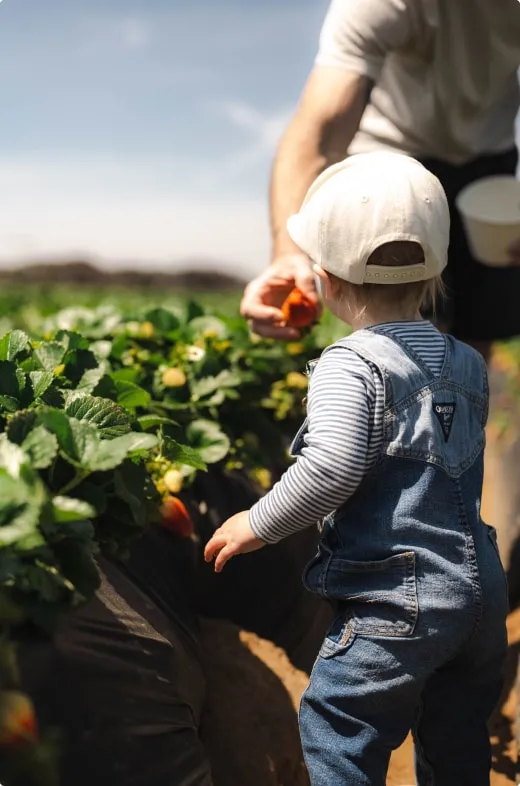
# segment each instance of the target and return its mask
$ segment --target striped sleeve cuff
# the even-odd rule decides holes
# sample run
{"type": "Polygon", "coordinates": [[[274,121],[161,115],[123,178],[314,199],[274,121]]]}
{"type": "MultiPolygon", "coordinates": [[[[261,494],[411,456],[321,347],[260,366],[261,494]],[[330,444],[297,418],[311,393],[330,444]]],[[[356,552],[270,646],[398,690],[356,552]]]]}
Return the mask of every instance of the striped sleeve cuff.
{"type": "Polygon", "coordinates": [[[257,502],[249,511],[249,522],[254,536],[268,544],[274,544],[278,542],[282,539],[278,533],[273,532],[269,524],[269,520],[265,510],[264,497],[257,502]]]}

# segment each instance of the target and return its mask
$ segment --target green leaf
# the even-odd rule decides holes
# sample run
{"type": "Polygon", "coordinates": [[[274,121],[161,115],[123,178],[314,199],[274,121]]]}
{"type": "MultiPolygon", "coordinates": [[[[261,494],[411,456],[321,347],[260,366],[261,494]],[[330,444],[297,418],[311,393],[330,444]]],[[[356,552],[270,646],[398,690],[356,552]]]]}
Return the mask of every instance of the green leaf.
{"type": "Polygon", "coordinates": [[[26,437],[21,446],[24,452],[29,456],[33,468],[38,469],[44,469],[50,466],[57,454],[58,450],[58,442],[56,436],[45,429],[44,425],[39,425],[26,437]]]}
{"type": "Polygon", "coordinates": [[[34,354],[40,365],[44,370],[53,373],[56,368],[62,363],[66,353],[66,347],[56,341],[52,341],[50,342],[42,342],[39,347],[35,350],[34,354]]]}
{"type": "Polygon", "coordinates": [[[217,424],[211,421],[205,420],[195,420],[187,427],[187,436],[192,446],[199,454],[203,461],[209,464],[217,463],[226,457],[230,448],[230,442],[227,436],[222,432],[217,424]]]}
{"type": "Polygon", "coordinates": [[[221,389],[216,391],[213,395],[206,399],[204,399],[204,406],[209,407],[214,407],[219,406],[223,404],[227,397],[232,397],[231,395],[234,391],[231,389],[223,390],[225,389],[221,389]]]}
{"type": "Polygon", "coordinates": [[[138,381],[140,376],[140,369],[133,367],[131,368],[121,368],[116,370],[111,373],[112,380],[117,381],[121,381],[132,382],[136,385],[138,381]]]}
{"type": "Polygon", "coordinates": [[[95,509],[97,517],[105,512],[107,505],[107,495],[99,486],[92,482],[86,480],[74,489],[74,493],[76,497],[88,503],[91,507],[95,509]]]}
{"type": "Polygon", "coordinates": [[[100,441],[96,428],[88,422],[82,422],[68,416],[64,411],[50,409],[41,413],[39,418],[48,431],[56,435],[60,449],[72,462],[81,466],[85,466],[85,457],[87,449],[100,441]]]}
{"type": "Polygon", "coordinates": [[[79,333],[71,330],[61,329],[55,336],[55,341],[61,344],[68,351],[85,350],[89,350],[89,341],[79,333]]]}
{"type": "Polygon", "coordinates": [[[78,521],[95,517],[97,511],[85,501],[64,496],[56,496],[53,500],[53,505],[54,517],[57,522],[63,522],[78,521]]]}
{"type": "Polygon", "coordinates": [[[204,316],[204,310],[200,303],[193,300],[188,300],[185,304],[185,309],[186,321],[190,322],[197,318],[204,316]]]}
{"type": "MultiPolygon", "coordinates": [[[[94,553],[97,549],[97,545],[95,541],[96,533],[93,523],[88,519],[76,519],[59,522],[59,525],[55,527],[55,533],[59,533],[60,537],[59,540],[62,540],[63,538],[72,539],[79,544],[82,544],[89,553],[94,553]]],[[[64,499],[62,496],[60,499],[64,499]]]]}
{"type": "Polygon", "coordinates": [[[85,349],[79,349],[67,352],[63,362],[66,368],[65,376],[75,384],[79,383],[86,371],[98,368],[99,364],[93,353],[85,349]]]}
{"type": "Polygon", "coordinates": [[[10,361],[0,361],[0,394],[14,399],[18,398],[20,391],[20,386],[17,373],[17,368],[14,362],[10,361]]]}
{"type": "Polygon", "coordinates": [[[217,375],[213,377],[206,377],[192,383],[191,387],[192,397],[195,401],[211,394],[223,388],[227,388],[236,387],[240,385],[242,381],[242,376],[239,372],[225,369],[217,375]]]}
{"type": "Polygon", "coordinates": [[[30,486],[21,479],[10,476],[5,469],[0,469],[0,549],[11,545],[20,551],[30,550],[44,545],[45,541],[38,528],[42,508],[46,499],[43,486],[40,481],[30,486]]]}
{"type": "Polygon", "coordinates": [[[210,335],[214,335],[219,339],[223,339],[229,337],[229,332],[228,328],[224,322],[216,317],[210,316],[202,316],[191,320],[188,326],[188,333],[193,340],[201,336],[210,335]]]}
{"type": "Polygon", "coordinates": [[[146,452],[154,448],[159,444],[159,440],[156,435],[137,432],[131,432],[122,436],[112,440],[110,444],[116,442],[118,446],[125,446],[128,453],[137,453],[146,452]]]}
{"type": "Polygon", "coordinates": [[[96,388],[101,380],[109,370],[109,364],[103,361],[97,368],[87,369],[83,374],[76,388],[76,390],[86,394],[92,393],[96,388]]]}
{"type": "Polygon", "coordinates": [[[17,366],[16,371],[16,375],[19,388],[20,392],[24,390],[27,384],[27,376],[21,367],[17,366]]]}
{"type": "Polygon", "coordinates": [[[157,308],[147,312],[145,316],[145,320],[153,324],[156,329],[162,333],[167,333],[172,332],[178,329],[180,325],[178,317],[169,310],[162,308],[157,308]]]}
{"type": "Polygon", "coordinates": [[[130,433],[110,440],[101,440],[96,444],[92,443],[87,446],[83,458],[83,463],[90,471],[107,471],[115,468],[123,462],[128,455],[137,453],[146,452],[157,446],[158,442],[157,436],[153,435],[135,432],[130,433]]]}
{"type": "Polygon", "coordinates": [[[74,451],[70,419],[63,411],[50,408],[41,412],[38,417],[41,422],[48,430],[56,435],[60,449],[71,455],[74,451]]]}
{"type": "Polygon", "coordinates": [[[206,470],[206,464],[202,459],[200,453],[196,450],[188,446],[181,444],[167,436],[163,436],[160,449],[163,456],[173,463],[183,464],[199,470],[206,470]]]}
{"type": "Polygon", "coordinates": [[[9,473],[14,478],[20,478],[21,467],[28,464],[29,460],[28,456],[20,446],[10,442],[5,433],[0,436],[0,467],[9,473]]]}
{"type": "Polygon", "coordinates": [[[119,380],[115,382],[117,393],[117,403],[121,406],[130,409],[135,409],[139,407],[144,408],[148,407],[151,402],[151,395],[145,390],[132,382],[119,380]]]}
{"type": "Polygon", "coordinates": [[[81,466],[89,470],[90,468],[88,457],[92,452],[96,450],[98,445],[102,443],[99,433],[93,425],[85,421],[80,421],[72,417],[69,422],[71,431],[72,441],[72,451],[67,454],[81,466]]]}
{"type": "Polygon", "coordinates": [[[9,441],[20,446],[34,427],[37,419],[37,413],[33,410],[23,410],[16,413],[16,415],[9,419],[6,432],[9,441]]]}
{"type": "Polygon", "coordinates": [[[53,383],[54,381],[54,375],[47,371],[34,371],[29,373],[29,377],[32,385],[33,393],[35,399],[41,398],[53,383]]]}
{"type": "Polygon", "coordinates": [[[127,505],[136,524],[141,527],[144,527],[147,521],[147,506],[145,497],[143,493],[147,481],[145,468],[141,465],[137,465],[127,461],[114,472],[114,486],[116,495],[127,505]]]}
{"type": "Polygon", "coordinates": [[[131,428],[130,421],[124,410],[110,400],[88,395],[79,395],[70,399],[65,408],[66,415],[77,420],[90,423],[96,427],[102,438],[110,439],[129,432],[131,428]]]}
{"type": "Polygon", "coordinates": [[[169,396],[161,401],[152,401],[152,405],[157,408],[161,408],[164,410],[173,412],[177,411],[192,410],[192,403],[189,401],[177,401],[169,396]]]}
{"type": "Polygon", "coordinates": [[[83,464],[92,472],[98,471],[103,472],[114,469],[122,463],[127,456],[128,452],[125,445],[121,445],[116,441],[122,438],[117,438],[113,440],[104,440],[90,445],[83,458],[83,464]]]}
{"type": "Polygon", "coordinates": [[[13,330],[6,334],[0,341],[0,360],[13,360],[21,353],[31,348],[28,336],[22,330],[13,330]]]}
{"type": "Polygon", "coordinates": [[[0,410],[13,413],[19,408],[19,404],[18,400],[9,396],[0,395],[0,410]]]}
{"type": "Polygon", "coordinates": [[[45,602],[54,604],[58,604],[63,598],[65,593],[68,595],[74,589],[53,565],[40,559],[36,559],[32,564],[27,565],[25,571],[27,584],[31,591],[37,593],[39,602],[45,602]]]}
{"type": "Polygon", "coordinates": [[[98,340],[90,344],[90,350],[95,356],[99,361],[109,358],[112,348],[112,342],[107,340],[98,340]]]}
{"type": "Polygon", "coordinates": [[[143,431],[146,431],[150,429],[154,429],[161,426],[166,425],[178,426],[179,424],[175,421],[169,418],[163,416],[150,414],[151,415],[144,415],[138,418],[138,421],[143,431]]]}

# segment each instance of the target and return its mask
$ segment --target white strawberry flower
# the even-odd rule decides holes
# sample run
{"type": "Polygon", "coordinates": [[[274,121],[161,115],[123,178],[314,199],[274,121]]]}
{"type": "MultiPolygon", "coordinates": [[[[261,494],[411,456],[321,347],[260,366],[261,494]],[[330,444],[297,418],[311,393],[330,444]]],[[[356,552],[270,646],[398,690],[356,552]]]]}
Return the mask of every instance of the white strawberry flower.
{"type": "Polygon", "coordinates": [[[187,358],[189,361],[196,362],[202,360],[205,354],[205,350],[197,346],[193,345],[188,347],[187,348],[187,358]]]}

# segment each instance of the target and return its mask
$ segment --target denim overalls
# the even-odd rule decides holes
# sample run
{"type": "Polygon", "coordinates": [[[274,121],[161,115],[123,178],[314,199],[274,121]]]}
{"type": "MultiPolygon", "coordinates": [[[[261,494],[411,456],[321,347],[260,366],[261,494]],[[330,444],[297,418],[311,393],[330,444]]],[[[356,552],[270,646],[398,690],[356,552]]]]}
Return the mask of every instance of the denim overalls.
{"type": "MultiPolygon", "coordinates": [[[[436,377],[404,343],[384,335],[383,328],[358,331],[341,342],[378,368],[385,385],[384,443],[379,457],[352,498],[324,520],[319,551],[304,572],[306,588],[332,601],[337,614],[317,659],[300,710],[301,737],[312,786],[384,786],[390,755],[413,728],[419,786],[488,786],[491,757],[486,722],[499,697],[506,646],[507,589],[493,531],[480,518],[483,467],[484,431],[488,406],[487,378],[483,361],[474,350],[448,336],[442,374],[436,377]]],[[[294,442],[294,453],[300,451],[305,428],[294,442]]]]}

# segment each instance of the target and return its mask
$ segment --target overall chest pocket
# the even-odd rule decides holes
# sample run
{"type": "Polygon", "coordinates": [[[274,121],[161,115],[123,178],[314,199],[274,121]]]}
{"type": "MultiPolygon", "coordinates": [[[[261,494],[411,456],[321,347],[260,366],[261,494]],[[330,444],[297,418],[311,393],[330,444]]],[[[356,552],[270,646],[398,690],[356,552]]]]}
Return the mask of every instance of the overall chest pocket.
{"type": "Polygon", "coordinates": [[[354,636],[406,637],[413,634],[418,618],[418,604],[415,569],[415,552],[403,552],[378,561],[353,561],[331,555],[322,583],[323,594],[337,604],[337,616],[323,644],[321,653],[322,657],[329,657],[346,648],[354,636]]]}

